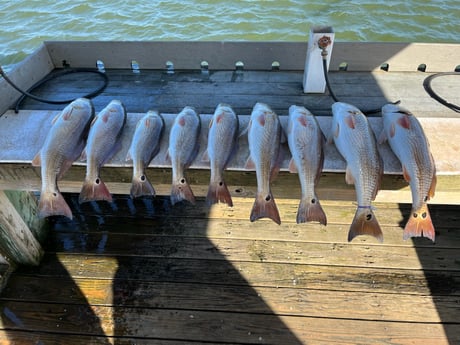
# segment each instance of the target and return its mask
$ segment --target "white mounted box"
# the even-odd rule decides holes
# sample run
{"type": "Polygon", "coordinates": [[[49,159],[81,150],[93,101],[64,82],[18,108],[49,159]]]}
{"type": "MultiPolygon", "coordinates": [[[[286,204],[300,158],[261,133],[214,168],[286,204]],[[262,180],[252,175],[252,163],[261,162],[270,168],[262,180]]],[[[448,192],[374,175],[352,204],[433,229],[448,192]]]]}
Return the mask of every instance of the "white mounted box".
{"type": "Polygon", "coordinates": [[[329,65],[333,46],[334,34],[332,27],[327,26],[325,27],[314,27],[310,29],[309,39],[307,48],[303,82],[304,93],[325,93],[326,83],[323,71],[323,54],[328,53],[325,57],[327,65],[327,70],[329,70],[329,65]],[[325,44],[324,53],[321,44],[325,44]]]}

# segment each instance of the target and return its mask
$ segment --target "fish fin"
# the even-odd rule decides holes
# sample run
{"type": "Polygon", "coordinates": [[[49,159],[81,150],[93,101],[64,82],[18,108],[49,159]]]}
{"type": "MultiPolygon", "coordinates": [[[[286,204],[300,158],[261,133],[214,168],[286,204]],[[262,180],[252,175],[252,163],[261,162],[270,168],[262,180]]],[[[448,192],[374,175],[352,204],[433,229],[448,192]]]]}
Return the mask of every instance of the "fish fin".
{"type": "Polygon", "coordinates": [[[398,117],[397,124],[406,129],[410,129],[411,128],[411,124],[408,116],[406,115],[404,115],[399,118],[398,117]]]}
{"type": "Polygon", "coordinates": [[[142,176],[137,176],[133,177],[130,192],[131,198],[135,198],[143,196],[151,196],[155,197],[156,193],[154,188],[150,182],[145,174],[140,175],[142,176]]]}
{"type": "Polygon", "coordinates": [[[404,229],[403,235],[403,239],[406,240],[412,237],[426,237],[430,239],[434,242],[435,240],[435,231],[430,214],[428,208],[427,204],[423,204],[423,206],[418,210],[412,210],[408,221],[404,229]]]}
{"type": "MultiPolygon", "coordinates": [[[[336,125],[336,127],[333,133],[333,137],[337,138],[339,136],[340,130],[340,126],[338,122],[336,125]]],[[[331,141],[332,143],[332,139],[331,137],[331,141]]]]}
{"type": "Polygon", "coordinates": [[[292,157],[289,163],[289,171],[292,173],[298,173],[298,171],[297,167],[293,158],[292,157]]]}
{"type": "Polygon", "coordinates": [[[96,114],[90,124],[90,127],[92,127],[96,122],[99,116],[99,114],[97,114],[97,116],[96,114]]]}
{"type": "Polygon", "coordinates": [[[184,200],[188,201],[192,204],[195,204],[195,197],[192,190],[190,186],[185,178],[181,178],[180,180],[175,182],[172,184],[170,198],[172,205],[184,200]]]}
{"type": "Polygon", "coordinates": [[[171,159],[169,151],[169,149],[167,149],[165,156],[165,162],[167,163],[171,163],[171,159]]]}
{"type": "Polygon", "coordinates": [[[57,180],[60,180],[71,167],[73,163],[73,161],[69,159],[64,159],[62,163],[61,168],[57,176],[57,180]]]}
{"type": "Polygon", "coordinates": [[[133,159],[132,160],[131,150],[128,150],[125,161],[132,161],[133,159]]]}
{"type": "Polygon", "coordinates": [[[432,180],[429,191],[428,192],[428,200],[435,196],[435,190],[437,182],[436,172],[435,174],[434,172],[432,179],[432,180]]]}
{"type": "Polygon", "coordinates": [[[237,138],[239,138],[247,134],[249,131],[252,124],[252,120],[250,120],[247,126],[241,130],[237,136],[237,138]]]}
{"type": "Polygon", "coordinates": [[[249,156],[245,164],[245,169],[248,170],[255,170],[255,164],[251,157],[252,156],[249,156]]]}
{"type": "Polygon", "coordinates": [[[201,161],[205,163],[210,163],[210,159],[209,157],[208,150],[206,149],[203,154],[201,158],[201,161]]]}
{"type": "Polygon", "coordinates": [[[112,203],[112,197],[108,189],[103,181],[98,177],[94,181],[85,179],[79,197],[79,203],[101,200],[105,200],[112,203]]]}
{"type": "Polygon", "coordinates": [[[65,216],[71,219],[73,218],[71,209],[70,208],[62,195],[59,191],[54,192],[41,192],[38,208],[39,208],[39,217],[43,218],[46,217],[60,215],[65,216]]]}
{"type": "Polygon", "coordinates": [[[297,224],[308,222],[316,221],[323,225],[327,225],[327,218],[325,213],[317,198],[311,199],[302,199],[299,205],[296,220],[297,224]]]}
{"type": "Polygon", "coordinates": [[[39,151],[35,156],[32,161],[32,163],[31,161],[32,166],[41,166],[41,151],[39,151]]]}
{"type": "Polygon", "coordinates": [[[352,174],[351,170],[348,165],[346,168],[345,179],[346,183],[350,185],[354,185],[355,184],[355,180],[352,174]]]}
{"type": "Polygon", "coordinates": [[[279,212],[272,194],[270,191],[269,194],[265,196],[261,194],[257,194],[250,216],[250,221],[253,222],[261,218],[269,218],[279,225],[281,224],[279,212]]]}
{"type": "Polygon", "coordinates": [[[82,152],[79,158],[80,161],[85,161],[87,160],[87,156],[86,147],[82,150],[82,152]]]}
{"type": "Polygon", "coordinates": [[[371,208],[362,208],[358,207],[351,225],[348,235],[348,241],[352,241],[356,236],[363,235],[370,235],[376,238],[379,242],[383,242],[383,234],[379,224],[371,208]]]}
{"type": "Polygon", "coordinates": [[[390,134],[389,132],[390,138],[393,138],[395,135],[396,130],[394,122],[392,122],[390,128],[390,134]]]}
{"type": "Polygon", "coordinates": [[[384,130],[382,130],[379,136],[379,138],[378,143],[381,144],[385,143],[387,140],[388,139],[384,130]]]}
{"type": "Polygon", "coordinates": [[[347,116],[346,116],[344,120],[345,120],[345,123],[349,128],[354,129],[355,129],[356,125],[356,121],[354,116],[351,114],[347,116]]]}
{"type": "Polygon", "coordinates": [[[405,180],[405,181],[409,183],[411,179],[409,172],[405,166],[403,164],[402,168],[403,176],[405,180]]]}
{"type": "Polygon", "coordinates": [[[210,183],[207,194],[206,199],[207,204],[210,205],[218,203],[224,203],[231,207],[233,206],[232,198],[227,186],[225,182],[224,181],[220,181],[218,182],[214,182],[210,183]]]}

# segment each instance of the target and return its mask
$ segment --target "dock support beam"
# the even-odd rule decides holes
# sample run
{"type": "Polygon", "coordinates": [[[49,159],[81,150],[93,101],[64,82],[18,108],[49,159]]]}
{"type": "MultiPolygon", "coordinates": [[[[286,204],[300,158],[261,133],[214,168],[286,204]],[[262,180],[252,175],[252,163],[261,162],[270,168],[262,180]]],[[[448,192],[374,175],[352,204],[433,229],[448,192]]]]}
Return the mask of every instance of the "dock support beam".
{"type": "Polygon", "coordinates": [[[43,250],[39,242],[33,232],[39,233],[41,229],[35,229],[32,231],[27,223],[32,223],[26,219],[33,220],[33,225],[41,227],[44,225],[44,220],[36,221],[37,217],[31,217],[30,214],[35,215],[37,206],[29,192],[7,192],[0,189],[0,251],[5,255],[7,259],[12,261],[16,264],[33,265],[38,265],[43,255],[43,250]],[[18,207],[24,214],[24,219],[18,211],[18,207]],[[19,204],[16,207],[13,203],[19,204]]]}

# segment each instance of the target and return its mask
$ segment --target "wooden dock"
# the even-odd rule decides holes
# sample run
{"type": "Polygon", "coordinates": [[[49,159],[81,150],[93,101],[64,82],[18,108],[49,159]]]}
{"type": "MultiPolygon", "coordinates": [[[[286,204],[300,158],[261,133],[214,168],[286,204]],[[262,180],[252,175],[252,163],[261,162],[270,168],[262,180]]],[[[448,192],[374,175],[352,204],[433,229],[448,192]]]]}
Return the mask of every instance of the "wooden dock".
{"type": "MultiPolygon", "coordinates": [[[[44,104],[27,98],[18,114],[8,109],[19,95],[1,82],[3,115],[0,119],[0,207],[0,217],[5,222],[0,225],[0,265],[4,288],[0,295],[0,344],[149,344],[159,345],[212,344],[454,344],[460,343],[460,157],[458,114],[434,101],[423,89],[422,82],[430,73],[454,70],[460,46],[446,45],[444,59],[428,60],[437,45],[385,45],[335,44],[329,79],[340,100],[371,110],[397,99],[416,114],[427,132],[438,168],[438,189],[429,206],[436,230],[436,243],[420,238],[404,241],[401,234],[410,212],[410,192],[386,143],[379,148],[385,156],[385,177],[374,206],[384,234],[383,244],[370,237],[359,237],[347,243],[347,233],[356,208],[354,187],[344,184],[344,163],[333,146],[327,146],[325,167],[317,192],[328,218],[328,225],[294,223],[300,195],[298,176],[287,171],[288,155],[272,187],[281,217],[281,226],[265,219],[250,223],[249,216],[256,190],[256,173],[241,168],[248,149],[242,137],[238,153],[225,176],[234,200],[233,208],[224,205],[206,206],[205,200],[210,170],[197,159],[188,174],[198,204],[169,205],[171,170],[163,161],[165,144],[147,172],[158,194],[156,198],[129,199],[132,166],[123,159],[137,118],[150,109],[157,109],[169,119],[188,104],[197,108],[205,123],[220,101],[231,104],[244,124],[255,102],[267,102],[284,119],[290,104],[303,104],[317,115],[326,133],[332,101],[328,94],[303,94],[302,83],[305,44],[267,43],[263,44],[202,42],[198,44],[142,43],[50,42],[16,72],[15,80],[28,87],[43,77],[37,74],[58,73],[64,59],[71,67],[94,67],[96,59],[103,59],[110,84],[93,101],[97,112],[115,98],[122,100],[130,114],[121,149],[100,173],[114,196],[114,202],[77,203],[86,165],[78,161],[58,184],[73,211],[74,220],[54,216],[45,222],[36,218],[35,199],[40,189],[40,171],[29,164],[45,137],[52,118],[64,106],[44,104]],[[140,73],[126,67],[134,58],[141,68],[140,73]],[[174,74],[166,69],[164,61],[174,61],[174,74]],[[339,63],[348,62],[349,71],[338,71],[339,63]],[[427,63],[427,72],[416,71],[421,63],[427,63]],[[205,59],[209,64],[209,70],[198,68],[205,59]],[[389,71],[380,70],[381,63],[389,63],[389,71]],[[235,61],[244,61],[244,68],[235,68],[235,61]],[[271,69],[272,61],[279,61],[280,68],[271,69]],[[11,231],[18,239],[4,240],[11,231]],[[153,47],[159,55],[149,60],[153,47]],[[29,253],[19,258],[11,253],[29,253]],[[352,51],[362,53],[353,59],[352,51]]],[[[96,75],[82,73],[60,77],[33,92],[42,97],[78,97],[101,82],[96,75]]],[[[446,76],[433,84],[437,92],[455,104],[460,103],[458,76],[446,76]]],[[[376,133],[381,125],[379,113],[369,118],[376,133]]]]}

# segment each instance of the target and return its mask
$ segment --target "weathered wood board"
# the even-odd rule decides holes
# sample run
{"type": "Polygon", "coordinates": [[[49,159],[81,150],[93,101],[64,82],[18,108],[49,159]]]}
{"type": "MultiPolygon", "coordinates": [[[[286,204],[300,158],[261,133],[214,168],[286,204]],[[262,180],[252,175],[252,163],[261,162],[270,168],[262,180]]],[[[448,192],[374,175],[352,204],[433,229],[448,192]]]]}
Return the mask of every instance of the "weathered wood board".
{"type": "Polygon", "coordinates": [[[324,206],[331,225],[308,224],[298,225],[287,215],[295,213],[297,204],[288,200],[280,200],[279,207],[286,220],[281,226],[266,220],[249,223],[248,215],[251,202],[245,198],[236,198],[233,209],[220,204],[209,209],[201,197],[195,206],[184,204],[171,207],[164,197],[133,200],[119,195],[114,203],[89,203],[77,207],[77,195],[67,195],[68,203],[74,206],[74,221],[53,218],[51,236],[45,247],[47,252],[39,269],[22,268],[15,273],[0,298],[0,307],[4,310],[0,332],[0,341],[57,341],[59,335],[76,344],[87,342],[98,344],[129,344],[132,339],[141,344],[184,344],[188,343],[235,344],[314,344],[326,343],[409,344],[421,342],[450,345],[460,340],[458,303],[460,275],[458,256],[458,207],[432,206],[433,222],[441,224],[436,246],[425,239],[402,241],[401,226],[410,208],[390,203],[376,204],[385,235],[384,245],[368,237],[360,237],[351,243],[346,243],[346,234],[355,205],[326,201],[324,206]]]}

